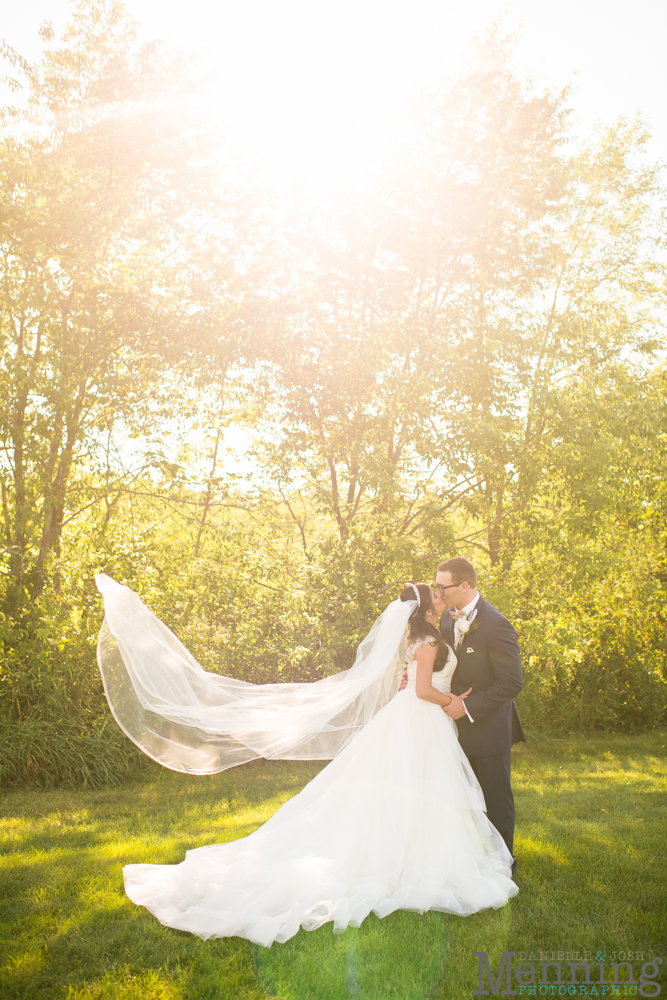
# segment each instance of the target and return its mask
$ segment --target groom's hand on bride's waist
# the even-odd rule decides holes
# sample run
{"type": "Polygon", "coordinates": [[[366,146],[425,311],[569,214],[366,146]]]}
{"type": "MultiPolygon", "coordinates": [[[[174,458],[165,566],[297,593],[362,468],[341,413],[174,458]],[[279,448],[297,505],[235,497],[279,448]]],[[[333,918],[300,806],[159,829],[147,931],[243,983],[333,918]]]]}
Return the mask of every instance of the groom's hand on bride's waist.
{"type": "Polygon", "coordinates": [[[451,700],[449,704],[443,707],[443,711],[452,719],[457,720],[467,714],[463,702],[472,692],[472,688],[471,688],[460,696],[450,693],[451,700]]]}
{"type": "Polygon", "coordinates": [[[401,691],[406,687],[408,680],[408,675],[407,670],[402,673],[399,685],[399,691],[401,691]]]}

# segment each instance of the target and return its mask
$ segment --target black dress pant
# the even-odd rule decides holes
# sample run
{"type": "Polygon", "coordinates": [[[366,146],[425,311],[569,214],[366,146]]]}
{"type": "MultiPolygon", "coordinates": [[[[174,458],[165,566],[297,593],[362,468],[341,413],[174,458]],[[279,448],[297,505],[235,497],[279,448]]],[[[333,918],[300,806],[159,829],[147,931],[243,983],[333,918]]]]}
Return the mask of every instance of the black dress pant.
{"type": "Polygon", "coordinates": [[[514,800],[511,785],[511,750],[505,753],[488,756],[472,756],[468,758],[482,789],[486,802],[488,819],[502,836],[511,854],[513,854],[513,840],[515,816],[514,800]]]}

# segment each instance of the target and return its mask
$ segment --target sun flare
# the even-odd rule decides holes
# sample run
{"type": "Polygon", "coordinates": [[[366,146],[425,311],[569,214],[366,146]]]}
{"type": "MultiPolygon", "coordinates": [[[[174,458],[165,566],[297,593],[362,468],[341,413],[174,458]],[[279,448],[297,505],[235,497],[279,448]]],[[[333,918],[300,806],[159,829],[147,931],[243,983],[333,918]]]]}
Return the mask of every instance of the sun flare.
{"type": "Polygon", "coordinates": [[[188,48],[200,51],[211,78],[207,101],[210,110],[256,157],[270,180],[349,180],[365,175],[381,162],[406,100],[419,88],[461,70],[474,33],[485,29],[498,4],[485,2],[472,14],[451,3],[438,7],[430,3],[416,4],[408,16],[403,4],[382,4],[377,0],[363,4],[342,3],[334,7],[294,2],[278,5],[261,0],[244,5],[206,7],[206,14],[189,23],[185,34],[179,32],[174,13],[153,2],[135,3],[131,9],[141,22],[144,36],[154,35],[159,28],[188,48]]]}

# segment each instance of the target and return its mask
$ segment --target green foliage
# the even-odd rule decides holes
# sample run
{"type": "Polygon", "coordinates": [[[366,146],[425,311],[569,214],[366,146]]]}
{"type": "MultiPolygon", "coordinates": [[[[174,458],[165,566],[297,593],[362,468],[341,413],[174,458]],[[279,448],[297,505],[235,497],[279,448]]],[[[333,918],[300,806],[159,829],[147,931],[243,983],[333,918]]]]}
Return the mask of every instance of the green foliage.
{"type": "MultiPolygon", "coordinates": [[[[81,0],[59,46],[48,34],[43,58],[32,66],[15,55],[29,91],[27,109],[6,108],[0,116],[0,180],[2,188],[0,219],[0,267],[3,275],[0,303],[0,438],[4,457],[0,465],[3,512],[4,560],[9,577],[8,597],[20,608],[26,589],[33,600],[42,590],[66,520],[77,512],[84,471],[111,502],[123,474],[109,465],[110,434],[119,426],[125,435],[154,434],[166,391],[172,412],[184,403],[172,373],[174,363],[196,350],[197,325],[210,320],[208,295],[197,294],[207,267],[205,251],[191,238],[199,212],[220,213],[232,190],[223,191],[210,168],[216,153],[204,122],[188,104],[196,88],[184,61],[155,45],[137,46],[137,28],[119,3],[81,0]],[[192,251],[187,262],[177,248],[186,242],[192,251]]],[[[216,342],[218,358],[230,359],[238,350],[218,328],[216,342]]],[[[225,281],[225,259],[216,261],[218,294],[233,292],[225,281]]],[[[155,440],[143,467],[160,465],[155,440]]]]}
{"type": "Polygon", "coordinates": [[[0,730],[0,780],[7,785],[17,784],[90,788],[121,784],[131,774],[145,767],[146,762],[120,730],[109,714],[90,720],[81,717],[76,709],[67,717],[41,720],[33,713],[24,723],[11,719],[3,724],[0,730]]]}
{"type": "Polygon", "coordinates": [[[2,672],[0,676],[0,780],[4,784],[19,783],[93,787],[119,783],[132,771],[143,766],[141,757],[117,726],[108,711],[103,711],[104,699],[101,682],[94,658],[95,635],[89,636],[88,609],[77,594],[70,594],[66,600],[51,593],[51,599],[21,616],[2,615],[0,630],[2,654],[2,672]]]}
{"type": "Polygon", "coordinates": [[[61,40],[44,30],[45,56],[32,65],[5,51],[27,87],[27,105],[0,113],[0,361],[0,593],[2,780],[63,783],[116,781],[137,766],[138,755],[111,723],[93,653],[101,616],[92,576],[102,570],[136,590],[207,668],[255,682],[310,680],[350,666],[359,639],[406,579],[430,580],[440,559],[461,552],[479,564],[485,594],[518,625],[527,679],[519,704],[528,730],[642,729],[666,720],[664,614],[667,571],[665,371],[655,361],[663,345],[665,222],[663,178],[647,158],[645,129],[623,119],[579,144],[568,134],[568,94],[537,91],[510,70],[508,43],[492,31],[462,78],[421,97],[387,168],[372,184],[337,195],[253,190],[249,171],[198,111],[199,84],[188,61],[157,44],[138,46],[136,27],[116,0],[80,0],[61,40]],[[244,463],[232,473],[230,441],[236,428],[246,433],[244,463]]]}
{"type": "Polygon", "coordinates": [[[619,731],[652,728],[667,721],[667,652],[664,641],[664,605],[653,601],[648,606],[636,601],[625,605],[623,614],[619,617],[615,609],[601,607],[602,601],[590,615],[574,613],[539,617],[521,625],[521,642],[524,659],[524,688],[520,699],[521,711],[529,726],[543,732],[562,733],[586,731],[603,728],[619,731]]]}

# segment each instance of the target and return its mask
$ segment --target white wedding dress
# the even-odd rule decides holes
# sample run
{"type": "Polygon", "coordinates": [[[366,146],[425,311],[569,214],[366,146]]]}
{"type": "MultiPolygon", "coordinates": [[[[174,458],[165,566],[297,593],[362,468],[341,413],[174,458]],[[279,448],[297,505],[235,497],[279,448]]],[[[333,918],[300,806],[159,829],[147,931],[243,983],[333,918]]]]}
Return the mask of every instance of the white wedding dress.
{"type": "MultiPolygon", "coordinates": [[[[462,916],[502,905],[519,890],[510,878],[512,858],[500,835],[485,817],[483,793],[459,744],[455,723],[437,706],[415,696],[416,665],[415,646],[408,646],[408,685],[387,702],[318,775],[253,834],[238,840],[188,851],[183,862],[173,866],[141,864],[124,867],[125,888],[130,899],[148,909],[163,924],[208,938],[238,935],[263,946],[288,940],[302,927],[310,931],[332,920],[336,931],[359,926],[372,909],[380,918],[399,908],[418,911],[437,910],[462,916]]],[[[433,674],[433,687],[448,692],[457,659],[452,651],[443,672],[433,674]]]]}

